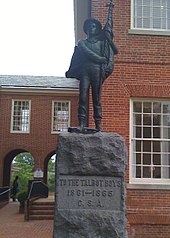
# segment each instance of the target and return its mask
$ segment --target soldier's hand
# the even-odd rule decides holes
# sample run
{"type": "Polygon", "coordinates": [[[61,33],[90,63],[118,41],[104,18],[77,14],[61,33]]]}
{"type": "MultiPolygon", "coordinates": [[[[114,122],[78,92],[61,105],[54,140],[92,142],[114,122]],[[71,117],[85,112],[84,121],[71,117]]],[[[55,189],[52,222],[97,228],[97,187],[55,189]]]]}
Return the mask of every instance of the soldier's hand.
{"type": "Polygon", "coordinates": [[[107,62],[106,58],[105,57],[101,57],[100,60],[101,65],[102,64],[107,62]]]}

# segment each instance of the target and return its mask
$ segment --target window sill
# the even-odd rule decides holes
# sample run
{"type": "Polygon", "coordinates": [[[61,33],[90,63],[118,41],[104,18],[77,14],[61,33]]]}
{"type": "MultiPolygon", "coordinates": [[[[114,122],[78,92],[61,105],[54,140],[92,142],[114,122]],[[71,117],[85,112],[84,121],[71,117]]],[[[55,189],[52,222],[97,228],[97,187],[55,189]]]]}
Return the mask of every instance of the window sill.
{"type": "Polygon", "coordinates": [[[127,32],[130,34],[144,35],[148,35],[163,36],[170,36],[170,31],[166,31],[152,30],[137,29],[131,29],[127,32]]]}
{"type": "Polygon", "coordinates": [[[23,131],[25,132],[21,131],[10,131],[11,134],[30,134],[29,130],[28,132],[23,131]]]}
{"type": "Polygon", "coordinates": [[[142,190],[170,190],[170,184],[168,185],[169,184],[164,185],[166,184],[127,184],[127,189],[131,189],[142,190]]]}
{"type": "Polygon", "coordinates": [[[69,131],[51,131],[51,134],[58,134],[63,133],[67,133],[69,131]]]}

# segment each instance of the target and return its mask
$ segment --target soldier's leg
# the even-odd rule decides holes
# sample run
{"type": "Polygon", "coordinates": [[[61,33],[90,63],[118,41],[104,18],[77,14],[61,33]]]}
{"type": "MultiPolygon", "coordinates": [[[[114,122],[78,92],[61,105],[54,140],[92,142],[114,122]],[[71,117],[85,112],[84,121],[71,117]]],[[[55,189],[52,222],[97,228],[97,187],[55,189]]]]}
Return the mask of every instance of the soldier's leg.
{"type": "Polygon", "coordinates": [[[102,116],[101,99],[102,83],[100,70],[96,70],[94,76],[93,74],[92,85],[92,91],[93,103],[94,113],[94,117],[96,128],[96,129],[100,131],[102,129],[100,128],[102,116]]]}
{"type": "Polygon", "coordinates": [[[78,117],[79,121],[79,126],[80,130],[84,130],[83,129],[86,123],[88,111],[88,101],[89,93],[90,81],[88,76],[87,75],[83,75],[85,76],[80,80],[80,84],[79,99],[78,117]]]}

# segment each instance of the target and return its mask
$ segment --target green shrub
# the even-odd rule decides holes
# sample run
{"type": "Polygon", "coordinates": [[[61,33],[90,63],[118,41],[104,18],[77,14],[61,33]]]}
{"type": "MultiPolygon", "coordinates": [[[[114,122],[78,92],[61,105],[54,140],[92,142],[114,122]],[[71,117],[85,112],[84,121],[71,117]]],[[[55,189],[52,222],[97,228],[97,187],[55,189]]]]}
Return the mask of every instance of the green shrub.
{"type": "Polygon", "coordinates": [[[27,201],[28,194],[28,190],[23,190],[19,192],[18,191],[17,197],[18,201],[19,201],[21,206],[24,206],[26,199],[27,201]]]}

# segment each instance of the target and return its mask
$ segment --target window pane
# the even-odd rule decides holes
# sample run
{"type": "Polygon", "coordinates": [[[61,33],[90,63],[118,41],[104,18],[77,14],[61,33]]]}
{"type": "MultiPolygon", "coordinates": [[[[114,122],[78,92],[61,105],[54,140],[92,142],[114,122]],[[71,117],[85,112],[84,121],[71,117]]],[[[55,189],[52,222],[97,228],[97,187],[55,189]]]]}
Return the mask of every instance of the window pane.
{"type": "Polygon", "coordinates": [[[142,1],[140,0],[135,0],[136,5],[135,3],[135,5],[138,6],[142,6],[142,1]]]}
{"type": "Polygon", "coordinates": [[[142,17],[142,6],[140,6],[135,10],[137,11],[137,15],[138,17],[142,17]]]}
{"type": "Polygon", "coordinates": [[[159,7],[154,7],[153,10],[153,17],[156,18],[160,18],[161,16],[161,8],[159,7]]]}
{"type": "Polygon", "coordinates": [[[144,18],[143,21],[143,28],[150,28],[150,18],[144,18]]]}
{"type": "Polygon", "coordinates": [[[141,114],[134,114],[134,125],[141,125],[141,114]]]}
{"type": "Polygon", "coordinates": [[[157,102],[153,103],[153,113],[161,113],[161,103],[160,102],[157,102]]]}
{"type": "Polygon", "coordinates": [[[140,102],[134,102],[133,104],[133,108],[134,112],[142,112],[142,103],[140,102]]]}
{"type": "Polygon", "coordinates": [[[156,165],[161,165],[161,155],[159,154],[153,154],[153,164],[156,165]]]}
{"type": "Polygon", "coordinates": [[[167,6],[170,10],[170,1],[165,0],[164,6],[166,3],[167,5],[167,6]]]}
{"type": "Polygon", "coordinates": [[[151,152],[151,141],[143,141],[143,151],[146,152],[151,152]]]}
{"type": "Polygon", "coordinates": [[[140,166],[136,166],[136,178],[141,178],[141,167],[140,166]]]}
{"type": "Polygon", "coordinates": [[[154,127],[153,130],[153,138],[161,138],[161,134],[160,127],[154,127]]]}
{"type": "Polygon", "coordinates": [[[154,19],[153,20],[153,28],[158,29],[162,29],[161,24],[161,18],[156,18],[154,19]]]}
{"type": "Polygon", "coordinates": [[[167,166],[169,166],[170,164],[170,155],[166,154],[162,155],[162,165],[167,166]]]}
{"type": "Polygon", "coordinates": [[[143,154],[143,164],[146,165],[151,165],[151,154],[143,154]]]}
{"type": "Polygon", "coordinates": [[[170,141],[168,141],[164,142],[166,141],[162,142],[162,152],[166,152],[170,153],[170,141]]]}
{"type": "Polygon", "coordinates": [[[136,24],[137,28],[142,28],[143,26],[142,21],[143,23],[142,18],[137,18],[136,20],[136,24]]]}
{"type": "Polygon", "coordinates": [[[170,171],[169,167],[162,167],[162,171],[161,175],[163,175],[161,177],[165,179],[169,179],[170,177],[170,171]]]}
{"type": "Polygon", "coordinates": [[[153,152],[161,152],[161,143],[158,141],[153,141],[153,152]]]}
{"type": "Polygon", "coordinates": [[[154,0],[153,2],[153,6],[160,6],[160,0],[154,0]]]}
{"type": "Polygon", "coordinates": [[[157,114],[153,115],[153,124],[154,126],[158,126],[161,125],[161,115],[155,115],[157,114]]]}
{"type": "Polygon", "coordinates": [[[170,115],[164,115],[163,118],[163,125],[166,126],[170,126],[170,115]]]}
{"type": "Polygon", "coordinates": [[[151,128],[149,127],[143,127],[143,138],[151,138],[151,128]]]}
{"type": "Polygon", "coordinates": [[[143,167],[143,178],[151,178],[151,168],[149,167],[143,167]]]}
{"type": "MultiPolygon", "coordinates": [[[[150,4],[150,0],[143,0],[143,4],[144,6],[148,6],[149,8],[150,4]]],[[[142,2],[142,1],[141,0],[141,2],[142,2]]]]}
{"type": "Polygon", "coordinates": [[[151,115],[145,114],[143,116],[143,124],[146,125],[151,125],[151,115]]]}
{"type": "Polygon", "coordinates": [[[141,152],[141,141],[135,141],[134,144],[134,149],[133,147],[134,151],[139,152],[141,152]]]}
{"type": "Polygon", "coordinates": [[[137,154],[136,155],[136,164],[141,164],[141,154],[139,153],[137,154]]]}
{"type": "Polygon", "coordinates": [[[157,178],[157,179],[161,178],[161,167],[154,167],[153,174],[153,178],[157,178]]]}
{"type": "Polygon", "coordinates": [[[170,103],[163,103],[163,113],[170,113],[170,103]]]}
{"type": "Polygon", "coordinates": [[[137,141],[136,144],[136,151],[139,152],[141,151],[141,141],[137,141]]]}
{"type": "Polygon", "coordinates": [[[136,138],[141,138],[141,127],[134,127],[134,131],[133,136],[136,138]]]}
{"type": "Polygon", "coordinates": [[[166,139],[170,139],[170,127],[164,127],[163,130],[163,138],[166,139]]]}
{"type": "Polygon", "coordinates": [[[151,113],[151,104],[152,106],[151,102],[144,102],[143,105],[143,112],[146,113],[151,113]]]}
{"type": "Polygon", "coordinates": [[[148,6],[144,6],[143,9],[143,15],[144,17],[150,19],[148,18],[150,15],[150,8],[148,6]]]}
{"type": "Polygon", "coordinates": [[[166,27],[167,23],[165,22],[167,22],[165,18],[163,18],[162,21],[162,29],[166,29],[166,27]]]}
{"type": "Polygon", "coordinates": [[[133,166],[132,164],[132,177],[135,178],[136,176],[136,165],[133,166]]]}

